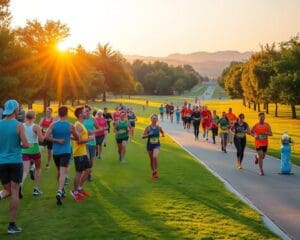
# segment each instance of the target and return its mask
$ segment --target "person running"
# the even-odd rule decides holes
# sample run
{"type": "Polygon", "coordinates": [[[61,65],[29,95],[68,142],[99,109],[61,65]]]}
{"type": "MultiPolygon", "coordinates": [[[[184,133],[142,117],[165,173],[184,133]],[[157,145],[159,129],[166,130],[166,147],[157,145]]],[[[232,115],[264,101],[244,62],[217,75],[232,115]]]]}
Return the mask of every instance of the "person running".
{"type": "Polygon", "coordinates": [[[213,142],[215,145],[216,141],[215,137],[218,136],[218,127],[219,117],[216,113],[216,110],[213,110],[212,119],[212,123],[211,127],[212,131],[212,136],[213,142]]]}
{"type": "Polygon", "coordinates": [[[196,142],[199,138],[199,130],[201,119],[201,114],[199,110],[199,107],[197,106],[196,105],[195,109],[192,114],[192,119],[193,123],[194,133],[195,140],[196,142]]]}
{"type": "Polygon", "coordinates": [[[112,115],[111,114],[110,112],[109,114],[107,107],[104,107],[103,117],[105,118],[107,125],[108,129],[105,132],[105,137],[103,142],[103,146],[106,147],[106,142],[108,134],[109,132],[110,134],[111,122],[113,119],[112,115]]]}
{"type": "Polygon", "coordinates": [[[208,140],[208,131],[211,126],[212,117],[211,113],[205,105],[201,112],[202,121],[203,137],[204,138],[207,140],[208,140]]]}
{"type": "Polygon", "coordinates": [[[121,163],[125,163],[125,159],[126,147],[128,141],[130,128],[131,128],[130,124],[128,120],[126,120],[126,113],[125,111],[121,111],[120,114],[120,118],[119,120],[115,122],[114,127],[115,136],[118,147],[119,160],[121,163]]]}
{"type": "Polygon", "coordinates": [[[172,124],[173,122],[174,111],[175,109],[173,104],[171,101],[171,104],[169,106],[169,110],[170,120],[172,124]]]}
{"type": "Polygon", "coordinates": [[[242,163],[244,155],[244,152],[246,144],[246,134],[250,134],[250,130],[248,125],[244,120],[245,117],[243,113],[239,114],[238,118],[231,130],[234,135],[234,144],[237,150],[237,164],[236,164],[239,169],[242,169],[242,163]]]}
{"type": "Polygon", "coordinates": [[[90,162],[90,167],[91,169],[90,174],[88,177],[88,181],[92,181],[91,170],[92,172],[93,162],[96,155],[96,142],[95,135],[96,129],[100,128],[99,127],[97,122],[93,116],[91,116],[91,112],[92,110],[90,106],[89,105],[85,105],[85,109],[84,110],[86,115],[84,121],[83,119],[83,124],[87,130],[88,130],[91,141],[87,142],[86,147],[87,145],[87,150],[88,158],[90,162]]]}
{"type": "Polygon", "coordinates": [[[265,113],[261,111],[258,115],[259,119],[259,122],[255,124],[251,130],[252,135],[255,139],[254,143],[256,148],[257,154],[255,157],[255,164],[258,164],[259,166],[260,171],[260,175],[264,175],[263,166],[263,161],[267,152],[268,144],[268,137],[273,135],[271,128],[269,124],[265,122],[265,113]]]}
{"type": "Polygon", "coordinates": [[[221,144],[221,148],[224,153],[227,153],[226,147],[227,147],[228,132],[230,124],[229,125],[229,120],[227,119],[226,114],[225,112],[222,112],[222,116],[219,120],[218,124],[220,129],[221,144]]]}
{"type": "Polygon", "coordinates": [[[171,106],[167,103],[166,102],[165,108],[166,112],[166,116],[168,120],[169,118],[169,113],[170,115],[169,106],[171,106]]]}
{"type": "MultiPolygon", "coordinates": [[[[232,108],[229,108],[228,113],[226,113],[226,117],[229,121],[229,125],[230,123],[229,127],[232,128],[237,119],[236,115],[232,112],[232,108]]],[[[233,135],[229,130],[228,137],[228,143],[232,144],[233,140],[233,135]]]]}
{"type": "Polygon", "coordinates": [[[160,107],[159,106],[160,119],[163,123],[164,112],[164,108],[162,103],[160,107]]]}
{"type": "Polygon", "coordinates": [[[101,159],[102,149],[102,145],[105,138],[106,131],[108,128],[107,122],[105,118],[103,116],[103,111],[99,109],[97,112],[95,119],[99,127],[95,134],[96,138],[96,154],[98,157],[98,159],[101,159]]]}
{"type": "Polygon", "coordinates": [[[24,127],[21,123],[16,120],[16,116],[18,115],[19,105],[17,101],[12,99],[5,102],[4,107],[3,115],[5,115],[4,119],[0,121],[0,179],[4,189],[0,193],[0,202],[6,198],[11,197],[9,208],[9,222],[7,230],[9,234],[21,233],[22,228],[16,226],[16,215],[18,210],[19,204],[19,185],[22,181],[23,169],[23,165],[21,152],[21,148],[29,148],[30,146],[27,140],[24,127]]]}
{"type": "MultiPolygon", "coordinates": [[[[42,130],[42,133],[45,137],[46,132],[49,127],[53,122],[54,121],[52,117],[52,108],[48,107],[46,110],[45,115],[45,117],[42,117],[39,124],[42,130]]],[[[52,155],[52,151],[53,143],[50,141],[44,140],[44,141],[40,143],[40,145],[45,146],[47,146],[47,158],[46,169],[49,169],[50,165],[50,163],[52,155]]]]}
{"type": "Polygon", "coordinates": [[[119,107],[116,107],[115,112],[114,111],[112,116],[113,118],[113,124],[115,124],[120,118],[120,111],[122,110],[119,110],[119,107]]]}
{"type": "Polygon", "coordinates": [[[31,161],[33,161],[35,166],[34,186],[33,195],[35,196],[39,196],[43,193],[39,190],[39,186],[41,175],[41,156],[39,148],[39,142],[44,142],[44,137],[42,133],[41,128],[36,124],[34,122],[36,118],[36,114],[33,110],[29,110],[25,116],[25,123],[23,123],[24,128],[27,139],[31,147],[26,149],[22,149],[23,167],[23,176],[22,181],[20,185],[19,192],[19,197],[23,199],[23,195],[22,188],[24,183],[26,179],[26,177],[29,172],[31,161]]]}
{"type": "Polygon", "coordinates": [[[179,108],[179,107],[178,105],[175,111],[176,121],[177,124],[179,124],[180,120],[180,116],[181,112],[179,108]]]}
{"type": "Polygon", "coordinates": [[[187,107],[185,106],[183,106],[181,110],[181,116],[184,129],[186,129],[186,119],[187,107]]]}
{"type": "Polygon", "coordinates": [[[74,125],[76,132],[78,136],[78,139],[74,141],[73,150],[73,154],[75,166],[76,174],[74,178],[74,188],[70,192],[75,201],[83,201],[85,197],[91,196],[83,189],[83,185],[87,180],[90,175],[91,171],[91,162],[88,157],[87,143],[95,140],[94,134],[90,136],[86,128],[83,123],[86,119],[90,118],[89,113],[89,108],[85,106],[80,106],[75,109],[74,113],[77,120],[74,125]]]}
{"type": "Polygon", "coordinates": [[[51,124],[48,129],[45,136],[46,140],[53,142],[53,157],[57,170],[57,176],[58,188],[56,196],[56,201],[57,205],[62,205],[62,199],[65,195],[64,187],[66,178],[68,175],[68,168],[71,156],[71,134],[74,140],[78,140],[78,135],[76,131],[74,126],[67,120],[68,116],[68,110],[67,106],[61,106],[58,110],[59,119],[51,124]]]}
{"type": "Polygon", "coordinates": [[[20,105],[19,107],[19,111],[17,116],[16,119],[17,120],[22,123],[26,122],[25,121],[25,112],[23,106],[24,105],[20,105]]]}
{"type": "Polygon", "coordinates": [[[128,115],[127,115],[129,123],[130,123],[131,129],[130,127],[129,138],[130,143],[133,139],[134,135],[134,131],[137,119],[137,118],[135,114],[131,108],[130,108],[128,112],[128,115]]]}
{"type": "Polygon", "coordinates": [[[188,104],[188,108],[186,109],[185,114],[186,127],[189,131],[191,123],[192,119],[192,111],[191,104],[188,104]]]}
{"type": "Polygon", "coordinates": [[[151,117],[151,124],[145,128],[144,132],[142,136],[143,139],[147,138],[147,149],[150,160],[150,164],[152,172],[152,179],[156,179],[159,177],[158,172],[158,155],[160,148],[160,142],[159,138],[161,133],[162,138],[163,136],[164,138],[164,133],[161,127],[157,124],[158,118],[159,117],[155,114],[154,113],[151,117]]]}

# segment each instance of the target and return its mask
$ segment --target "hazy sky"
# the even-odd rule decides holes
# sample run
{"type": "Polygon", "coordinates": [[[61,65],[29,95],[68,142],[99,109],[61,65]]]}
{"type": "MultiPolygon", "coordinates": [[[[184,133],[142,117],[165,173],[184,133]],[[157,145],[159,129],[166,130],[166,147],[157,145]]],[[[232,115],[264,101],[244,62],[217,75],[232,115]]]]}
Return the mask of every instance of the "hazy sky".
{"type": "Polygon", "coordinates": [[[72,48],[80,43],[89,50],[95,50],[97,43],[109,42],[114,49],[119,50],[124,54],[134,54],[158,56],[163,56],[173,53],[188,53],[198,51],[236,50],[243,51],[258,50],[260,44],[285,41],[300,32],[300,0],[83,0],[11,0],[11,11],[13,15],[13,26],[24,26],[27,19],[37,19],[43,22],[48,19],[60,20],[71,28],[71,35],[65,43],[72,48]]]}

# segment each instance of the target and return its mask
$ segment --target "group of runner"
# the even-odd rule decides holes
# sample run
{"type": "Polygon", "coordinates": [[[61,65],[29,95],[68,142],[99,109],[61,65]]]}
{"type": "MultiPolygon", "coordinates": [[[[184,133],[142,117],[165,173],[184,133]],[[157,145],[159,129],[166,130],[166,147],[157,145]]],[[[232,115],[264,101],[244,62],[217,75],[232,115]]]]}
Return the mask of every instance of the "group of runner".
{"type": "MultiPolygon", "coordinates": [[[[34,182],[33,196],[39,196],[44,193],[39,189],[39,185],[41,178],[41,153],[42,147],[47,148],[46,157],[47,161],[45,166],[46,170],[50,168],[50,161],[53,158],[57,171],[56,179],[57,181],[56,204],[61,205],[66,194],[65,189],[66,179],[68,179],[69,163],[73,157],[76,173],[74,179],[73,188],[70,192],[75,201],[82,201],[90,195],[85,191],[83,187],[86,181],[91,180],[91,175],[94,158],[101,159],[102,150],[102,146],[106,146],[106,140],[112,126],[115,135],[115,139],[118,147],[118,162],[125,163],[126,146],[128,141],[133,141],[135,125],[137,118],[133,110],[120,104],[112,114],[108,112],[107,108],[92,111],[91,107],[87,105],[76,107],[74,113],[76,120],[74,124],[70,123],[68,115],[69,111],[67,106],[61,106],[58,110],[58,116],[54,118],[52,108],[48,107],[40,121],[39,124],[35,123],[36,117],[36,113],[32,110],[22,112],[25,118],[16,120],[20,114],[20,106],[16,100],[7,100],[3,113],[4,117],[0,122],[0,179],[4,187],[0,194],[0,200],[11,196],[10,213],[10,219],[7,232],[12,234],[20,232],[23,230],[15,225],[16,214],[19,204],[19,199],[23,197],[23,193],[22,188],[30,168],[34,167],[34,174],[32,178],[34,182]]],[[[152,172],[152,179],[158,179],[158,156],[160,144],[160,135],[165,136],[162,128],[157,124],[158,116],[154,113],[151,117],[151,124],[145,128],[142,138],[147,139],[146,147],[150,160],[150,164],[152,172]]]]}
{"type": "MultiPolygon", "coordinates": [[[[209,136],[209,131],[211,131],[212,139],[213,143],[216,144],[216,136],[220,135],[221,151],[227,154],[227,144],[234,144],[237,151],[236,158],[236,164],[237,168],[242,169],[242,163],[244,156],[244,152],[246,145],[246,134],[255,138],[254,142],[257,152],[254,163],[259,165],[260,175],[264,175],[263,164],[263,160],[266,154],[268,146],[268,137],[273,135],[270,125],[265,122],[265,115],[262,111],[258,114],[259,122],[254,125],[251,129],[245,120],[245,115],[242,113],[237,116],[232,112],[232,108],[228,108],[228,112],[223,111],[221,117],[217,116],[216,110],[210,111],[207,106],[199,104],[195,105],[185,102],[181,108],[181,110],[177,105],[175,112],[177,113],[175,118],[182,120],[183,128],[189,130],[192,123],[195,141],[199,141],[200,126],[201,124],[203,135],[203,139],[208,140],[209,136]]],[[[159,108],[159,112],[162,120],[165,112],[172,124],[171,117],[172,113],[167,109],[174,105],[172,103],[165,106],[161,105],[159,108]]],[[[177,121],[178,125],[179,121],[177,121]]]]}

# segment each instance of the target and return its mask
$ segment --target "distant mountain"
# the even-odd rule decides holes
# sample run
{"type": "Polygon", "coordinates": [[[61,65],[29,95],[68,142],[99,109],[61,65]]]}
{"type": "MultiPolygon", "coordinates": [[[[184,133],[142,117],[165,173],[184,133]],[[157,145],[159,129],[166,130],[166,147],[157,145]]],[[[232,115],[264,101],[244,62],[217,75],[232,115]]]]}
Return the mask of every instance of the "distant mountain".
{"type": "Polygon", "coordinates": [[[199,72],[203,76],[214,77],[218,77],[222,73],[223,69],[229,65],[233,61],[240,61],[244,62],[248,60],[253,53],[249,51],[248,52],[228,51],[220,51],[211,53],[207,52],[198,52],[187,54],[178,54],[180,53],[171,54],[166,57],[148,57],[136,55],[126,55],[125,57],[131,64],[134,60],[139,59],[147,62],[162,61],[174,66],[186,64],[193,66],[195,70],[199,72]]]}

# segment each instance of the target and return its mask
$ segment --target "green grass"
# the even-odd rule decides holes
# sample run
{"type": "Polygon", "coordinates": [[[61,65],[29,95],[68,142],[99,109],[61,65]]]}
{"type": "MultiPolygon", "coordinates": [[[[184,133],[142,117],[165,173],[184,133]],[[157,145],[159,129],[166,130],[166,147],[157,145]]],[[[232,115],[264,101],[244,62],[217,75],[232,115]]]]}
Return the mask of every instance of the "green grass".
{"type": "Polygon", "coordinates": [[[212,99],[228,99],[228,97],[226,93],[223,88],[222,88],[218,85],[217,85],[214,92],[213,91],[212,99]]]}
{"type": "Polygon", "coordinates": [[[206,85],[202,85],[200,84],[199,86],[199,84],[195,86],[190,90],[192,91],[188,91],[183,94],[183,96],[193,96],[193,97],[197,96],[199,97],[203,95],[203,94],[206,90],[208,86],[206,85]]]}
{"type": "MultiPolygon", "coordinates": [[[[55,201],[56,186],[54,165],[52,161],[50,171],[43,171],[41,188],[45,193],[40,197],[31,196],[33,185],[29,177],[24,184],[24,198],[21,202],[17,223],[25,230],[20,234],[15,236],[9,236],[5,233],[8,215],[8,207],[9,201],[5,200],[0,203],[0,240],[11,239],[91,239],[278,239],[263,225],[260,215],[251,209],[231,193],[225,189],[222,183],[168,137],[163,138],[161,152],[159,156],[159,167],[160,179],[156,181],[151,180],[149,162],[145,146],[145,141],[140,137],[144,128],[149,121],[148,117],[156,108],[150,107],[143,111],[140,105],[129,103],[130,106],[134,106],[139,119],[136,131],[135,141],[128,145],[126,164],[120,164],[117,159],[116,146],[112,135],[110,135],[108,145],[103,152],[102,160],[96,160],[93,172],[93,181],[86,184],[86,189],[93,196],[80,203],[74,202],[68,194],[61,207],[56,206],[55,201]]],[[[74,176],[74,166],[73,163],[70,167],[70,178],[74,176]]],[[[116,102],[104,104],[110,108],[115,106],[116,102]]],[[[95,103],[96,108],[104,108],[103,104],[95,103]]],[[[67,191],[71,190],[71,186],[67,186],[67,191]]]]}

